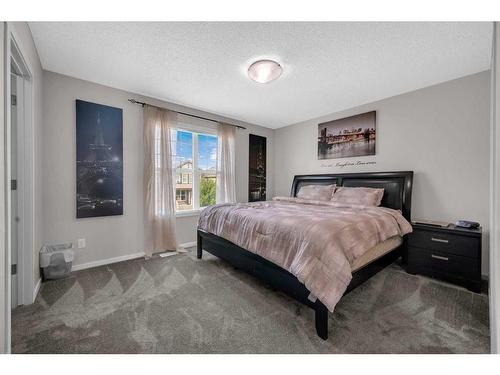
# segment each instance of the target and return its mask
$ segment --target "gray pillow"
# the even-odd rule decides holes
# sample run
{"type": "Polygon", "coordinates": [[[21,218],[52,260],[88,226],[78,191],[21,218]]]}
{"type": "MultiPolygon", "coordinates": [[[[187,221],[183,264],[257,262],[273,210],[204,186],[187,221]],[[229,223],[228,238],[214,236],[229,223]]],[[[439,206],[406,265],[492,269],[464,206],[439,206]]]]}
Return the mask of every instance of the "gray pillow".
{"type": "Polygon", "coordinates": [[[315,200],[326,201],[331,201],[336,185],[332,184],[333,185],[307,185],[300,187],[300,188],[296,196],[301,199],[315,200]]]}
{"type": "Polygon", "coordinates": [[[336,188],[332,198],[333,202],[348,204],[353,204],[369,206],[379,206],[383,197],[384,192],[383,188],[350,187],[339,187],[336,188]]]}

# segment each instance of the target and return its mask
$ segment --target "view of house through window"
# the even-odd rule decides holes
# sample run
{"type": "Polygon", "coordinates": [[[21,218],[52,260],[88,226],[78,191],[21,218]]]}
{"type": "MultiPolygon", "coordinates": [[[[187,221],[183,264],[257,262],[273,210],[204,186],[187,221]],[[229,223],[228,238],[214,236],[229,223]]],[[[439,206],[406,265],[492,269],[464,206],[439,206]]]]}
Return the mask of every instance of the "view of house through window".
{"type": "Polygon", "coordinates": [[[217,147],[217,137],[213,135],[194,132],[178,129],[172,133],[172,150],[174,154],[173,161],[176,174],[176,183],[175,187],[176,207],[176,211],[184,211],[202,208],[215,203],[216,197],[216,169],[217,147]]]}

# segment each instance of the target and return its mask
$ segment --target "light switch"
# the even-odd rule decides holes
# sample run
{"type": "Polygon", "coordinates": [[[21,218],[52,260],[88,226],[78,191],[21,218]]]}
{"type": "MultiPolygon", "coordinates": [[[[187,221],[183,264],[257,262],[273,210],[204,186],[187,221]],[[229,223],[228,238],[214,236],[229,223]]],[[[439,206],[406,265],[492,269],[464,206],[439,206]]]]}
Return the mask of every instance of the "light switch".
{"type": "Polygon", "coordinates": [[[77,240],[77,246],[80,250],[81,249],[86,247],[86,242],[85,238],[81,238],[77,240]]]}

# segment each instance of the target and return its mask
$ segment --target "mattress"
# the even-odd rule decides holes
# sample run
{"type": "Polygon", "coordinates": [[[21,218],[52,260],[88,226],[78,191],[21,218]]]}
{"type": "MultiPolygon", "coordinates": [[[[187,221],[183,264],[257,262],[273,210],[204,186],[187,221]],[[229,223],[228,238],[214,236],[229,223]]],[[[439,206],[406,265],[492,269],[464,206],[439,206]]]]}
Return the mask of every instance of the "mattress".
{"type": "Polygon", "coordinates": [[[351,265],[351,271],[354,272],[374,261],[402,244],[403,240],[401,236],[393,236],[382,242],[378,244],[366,252],[361,256],[354,261],[351,265]]]}

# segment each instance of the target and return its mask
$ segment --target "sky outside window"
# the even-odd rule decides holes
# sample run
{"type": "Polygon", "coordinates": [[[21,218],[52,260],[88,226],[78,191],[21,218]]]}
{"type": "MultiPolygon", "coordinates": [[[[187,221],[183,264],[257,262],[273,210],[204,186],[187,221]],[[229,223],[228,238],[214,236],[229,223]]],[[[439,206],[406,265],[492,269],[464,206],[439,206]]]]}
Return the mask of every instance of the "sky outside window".
{"type": "MultiPolygon", "coordinates": [[[[217,150],[217,137],[215,136],[203,134],[198,134],[198,168],[204,170],[215,170],[216,166],[217,150]]],[[[179,167],[184,161],[193,161],[193,133],[185,131],[178,130],[176,136],[176,142],[175,146],[176,150],[176,166],[179,167]]]]}
{"type": "Polygon", "coordinates": [[[193,139],[192,140],[193,134],[189,132],[179,130],[177,131],[176,148],[176,164],[179,168],[181,164],[186,161],[191,161],[192,163],[193,157],[193,149],[192,145],[193,139]]]}
{"type": "Polygon", "coordinates": [[[217,137],[211,135],[199,134],[198,137],[198,168],[203,170],[216,169],[217,147],[217,137]]]}

